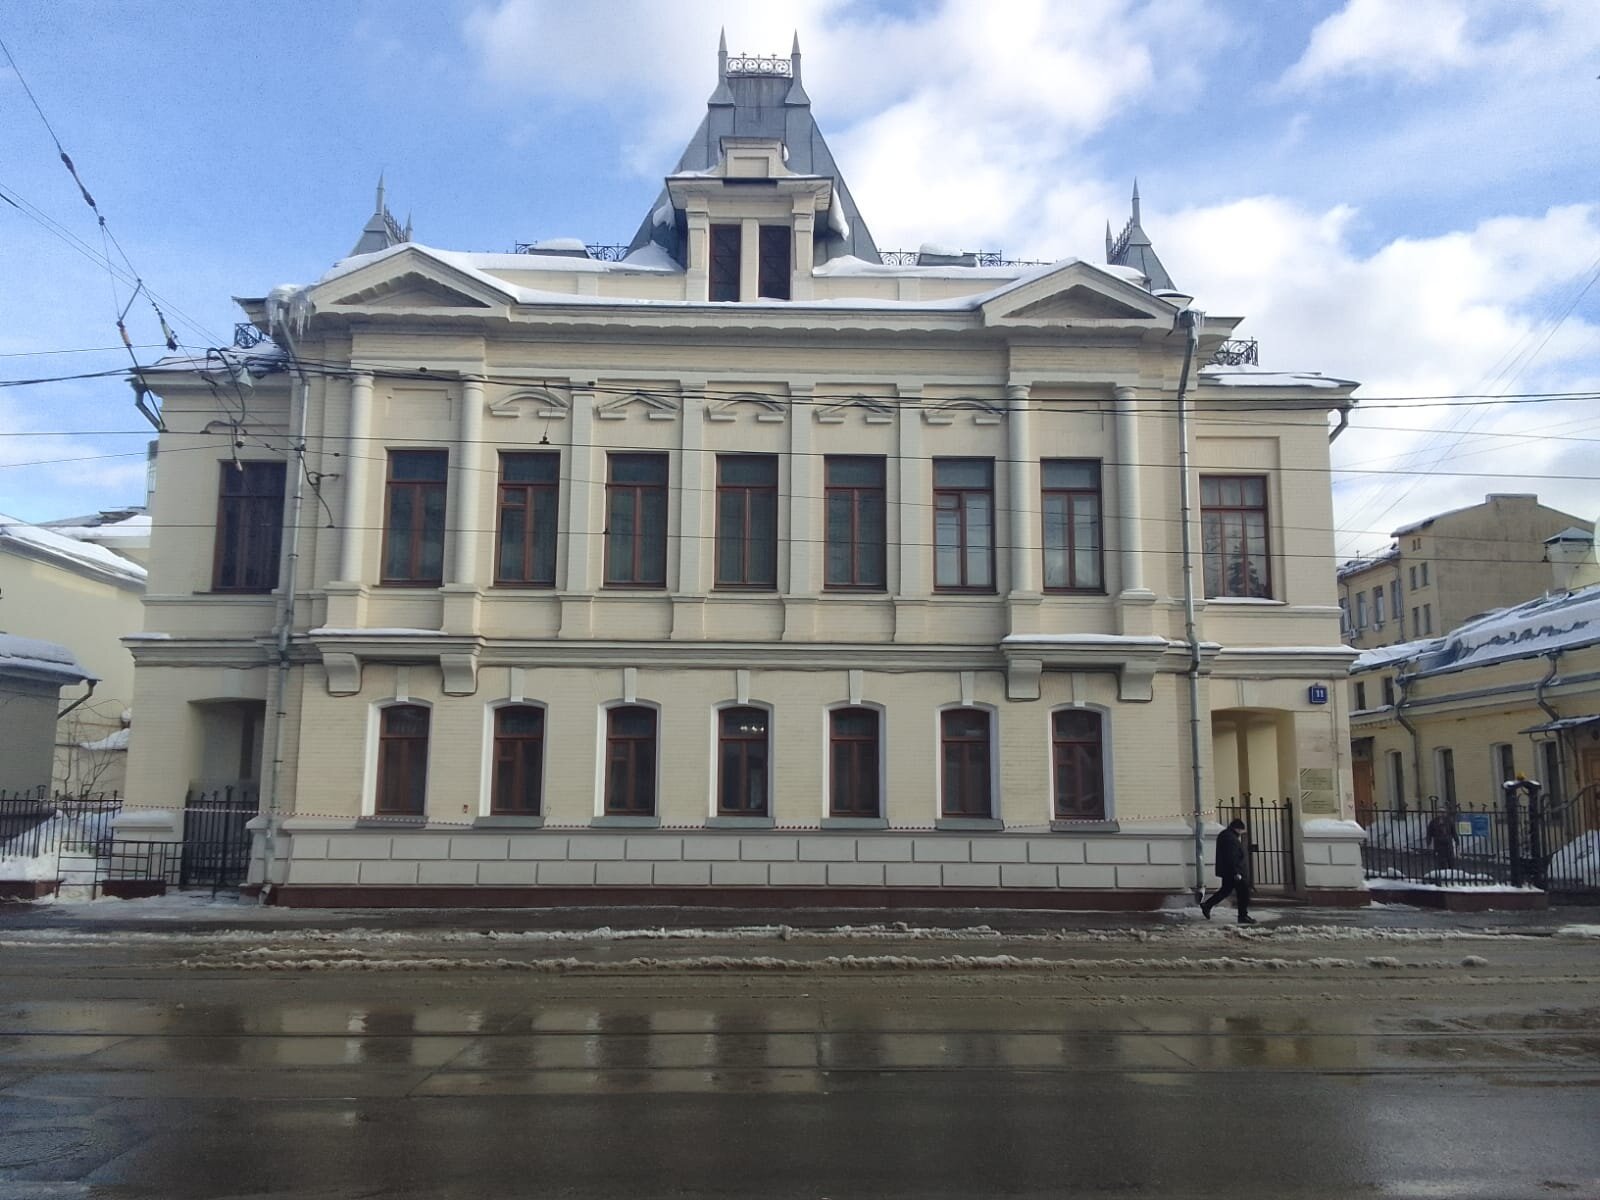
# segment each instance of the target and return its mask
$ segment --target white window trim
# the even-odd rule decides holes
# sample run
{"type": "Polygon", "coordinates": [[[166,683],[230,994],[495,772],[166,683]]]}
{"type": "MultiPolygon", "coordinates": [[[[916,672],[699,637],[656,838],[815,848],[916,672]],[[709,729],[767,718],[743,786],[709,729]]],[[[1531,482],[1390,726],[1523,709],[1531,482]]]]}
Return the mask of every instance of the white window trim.
{"type": "Polygon", "coordinates": [[[852,819],[856,818],[835,818],[831,808],[831,794],[833,778],[831,748],[831,721],[833,712],[850,709],[869,709],[878,714],[878,782],[879,812],[877,818],[861,818],[887,820],[889,800],[887,765],[890,757],[889,752],[887,709],[883,704],[863,699],[857,702],[837,701],[825,707],[821,731],[823,769],[821,795],[821,815],[823,820],[852,819]]]}
{"type": "Polygon", "coordinates": [[[434,791],[431,778],[434,770],[435,756],[433,751],[435,707],[431,702],[414,697],[397,695],[371,702],[368,706],[366,740],[361,794],[360,815],[364,817],[376,817],[376,787],[382,710],[398,706],[417,706],[429,710],[428,769],[424,792],[423,818],[431,816],[430,806],[434,791]]]}
{"type": "Polygon", "coordinates": [[[609,713],[614,709],[636,707],[651,709],[656,713],[655,736],[655,770],[654,791],[655,803],[654,818],[660,820],[665,798],[662,789],[662,707],[659,703],[641,698],[629,700],[620,698],[602,703],[597,710],[597,735],[594,777],[593,816],[599,818],[621,814],[608,814],[605,807],[605,776],[607,757],[609,713]]]}
{"type": "Polygon", "coordinates": [[[544,739],[546,752],[541,754],[540,798],[541,802],[540,816],[544,815],[547,797],[545,786],[548,770],[549,707],[544,702],[522,698],[507,697],[484,706],[483,739],[477,814],[479,818],[494,816],[492,808],[493,773],[496,714],[501,709],[526,707],[540,709],[544,714],[545,732],[544,739]]]}
{"type": "Polygon", "coordinates": [[[987,714],[990,787],[990,812],[977,819],[1000,820],[1004,811],[1000,787],[1001,776],[999,766],[998,710],[991,704],[976,702],[964,704],[958,701],[945,704],[936,709],[933,718],[933,743],[936,748],[934,767],[935,774],[932,819],[936,821],[970,819],[965,817],[949,817],[944,811],[943,743],[942,722],[944,714],[951,711],[974,710],[987,714]]]}
{"type": "Polygon", "coordinates": [[[774,766],[776,759],[776,730],[775,709],[772,704],[753,699],[743,700],[731,699],[715,703],[710,710],[709,747],[710,778],[708,787],[706,816],[713,819],[733,819],[719,812],[720,767],[720,716],[727,709],[750,708],[765,711],[767,719],[767,743],[768,787],[766,819],[775,817],[776,795],[774,766]]]}
{"type": "MultiPolygon", "coordinates": [[[[1070,702],[1052,706],[1046,713],[1045,742],[1045,786],[1043,790],[1045,803],[1044,817],[1046,824],[1061,823],[1055,812],[1055,786],[1053,721],[1056,713],[1065,710],[1093,711],[1099,714],[1101,721],[1102,785],[1105,798],[1105,814],[1100,820],[1107,823],[1117,820],[1116,801],[1114,781],[1116,777],[1113,744],[1112,710],[1103,705],[1079,702],[1070,702]]],[[[1084,824],[1098,824],[1091,821],[1084,824]]]]}

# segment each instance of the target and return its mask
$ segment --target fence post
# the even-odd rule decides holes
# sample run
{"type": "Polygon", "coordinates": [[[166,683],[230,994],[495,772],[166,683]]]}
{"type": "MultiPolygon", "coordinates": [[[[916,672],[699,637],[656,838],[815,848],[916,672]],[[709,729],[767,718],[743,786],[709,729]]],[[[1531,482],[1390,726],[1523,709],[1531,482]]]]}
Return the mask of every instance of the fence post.
{"type": "Polygon", "coordinates": [[[1514,784],[1509,784],[1503,789],[1511,882],[1513,887],[1521,887],[1524,883],[1523,862],[1519,829],[1519,819],[1517,790],[1514,784]]]}

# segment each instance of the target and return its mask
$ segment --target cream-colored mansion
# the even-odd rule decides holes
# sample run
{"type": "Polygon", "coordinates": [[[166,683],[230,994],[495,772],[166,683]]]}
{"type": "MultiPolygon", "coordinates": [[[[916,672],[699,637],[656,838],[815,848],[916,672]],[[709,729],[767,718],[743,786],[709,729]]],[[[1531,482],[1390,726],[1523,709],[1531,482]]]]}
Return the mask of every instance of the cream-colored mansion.
{"type": "Polygon", "coordinates": [[[1041,905],[1151,904],[1196,884],[1178,418],[1187,356],[1202,809],[1246,792],[1296,804],[1298,886],[1317,894],[1360,888],[1351,796],[1328,467],[1329,412],[1349,406],[1353,384],[1313,375],[1202,368],[1239,319],[1196,314],[1166,276],[1135,216],[1104,264],[989,265],[953,252],[881,255],[812,119],[796,56],[722,60],[707,116],[626,253],[603,259],[564,239],[515,254],[445,252],[411,241],[380,205],[356,250],[316,283],[241,302],[270,342],[209,360],[173,360],[146,374],[163,408],[145,634],[129,639],[139,667],[129,795],[148,809],[174,805],[187,787],[260,782],[256,874],[280,901],[543,903],[616,891],[687,903],[743,889],[828,889],[832,899],[992,896],[1041,905]]]}

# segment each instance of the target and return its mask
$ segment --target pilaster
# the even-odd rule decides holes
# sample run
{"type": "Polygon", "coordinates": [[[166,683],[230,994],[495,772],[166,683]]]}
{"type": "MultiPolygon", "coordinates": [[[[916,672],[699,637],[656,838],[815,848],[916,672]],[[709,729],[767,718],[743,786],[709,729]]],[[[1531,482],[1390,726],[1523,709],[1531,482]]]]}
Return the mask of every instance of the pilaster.
{"type": "Polygon", "coordinates": [[[1038,463],[1033,451],[1031,406],[1028,386],[1010,384],[1006,389],[1008,512],[1007,528],[1009,591],[1013,598],[1037,597],[1040,593],[1040,562],[1042,555],[1042,526],[1038,463]]]}
{"type": "Polygon", "coordinates": [[[759,298],[759,221],[754,218],[743,218],[741,222],[740,293],[741,302],[752,302],[759,298]]]}
{"type": "Polygon", "coordinates": [[[458,423],[458,444],[453,455],[454,485],[452,499],[454,533],[449,584],[476,588],[479,544],[484,537],[487,526],[482,513],[484,448],[483,441],[484,381],[477,377],[468,377],[462,384],[463,394],[458,423]]]}
{"type": "Polygon", "coordinates": [[[1153,632],[1155,594],[1145,585],[1143,543],[1143,519],[1140,491],[1141,462],[1138,433],[1139,408],[1136,389],[1127,385],[1114,388],[1115,470],[1118,516],[1118,569],[1120,589],[1117,606],[1119,632],[1128,635],[1145,635],[1153,632]]]}
{"type": "Polygon", "coordinates": [[[352,379],[342,470],[344,475],[342,500],[338,581],[359,585],[364,579],[365,513],[368,456],[376,453],[370,441],[373,376],[370,372],[359,372],[352,379]]]}

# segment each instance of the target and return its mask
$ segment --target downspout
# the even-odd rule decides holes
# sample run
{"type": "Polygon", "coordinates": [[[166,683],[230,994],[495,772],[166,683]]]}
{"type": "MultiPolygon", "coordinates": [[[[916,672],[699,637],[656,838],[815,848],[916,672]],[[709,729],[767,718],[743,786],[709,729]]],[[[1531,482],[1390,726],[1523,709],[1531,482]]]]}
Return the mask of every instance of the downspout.
{"type": "Polygon", "coordinates": [[[1395,710],[1396,721],[1410,734],[1412,745],[1411,791],[1418,811],[1422,808],[1421,785],[1421,744],[1420,733],[1405,715],[1405,709],[1410,701],[1409,684],[1413,676],[1397,672],[1396,683],[1399,690],[1395,710]]]}
{"type": "Polygon", "coordinates": [[[1185,635],[1189,652],[1187,675],[1191,768],[1191,788],[1196,899],[1201,899],[1205,896],[1204,839],[1205,806],[1201,770],[1201,721],[1199,687],[1201,651],[1197,630],[1195,583],[1191,521],[1193,508],[1190,462],[1188,383],[1205,313],[1187,307],[1177,315],[1177,324],[1186,331],[1185,349],[1177,396],[1177,434],[1179,445],[1178,460],[1180,476],[1181,543],[1184,596],[1185,635]]]}
{"type": "Polygon", "coordinates": [[[1349,407],[1341,407],[1338,411],[1338,423],[1329,434],[1328,441],[1331,445],[1349,426],[1349,407]]]}
{"type": "MultiPolygon", "coordinates": [[[[1561,720],[1559,712],[1544,699],[1545,691],[1559,674],[1559,660],[1563,650],[1558,648],[1549,652],[1550,667],[1548,673],[1536,684],[1535,695],[1536,703],[1552,723],[1561,720]]],[[[1555,730],[1554,736],[1557,752],[1557,770],[1560,778],[1557,782],[1563,785],[1566,778],[1566,761],[1564,735],[1561,730],[1555,730]]],[[[1564,794],[1564,785],[1559,793],[1551,786],[1552,781],[1542,779],[1544,796],[1548,797],[1554,794],[1564,794]]]]}
{"type": "Polygon", "coordinates": [[[294,483],[290,495],[284,554],[283,578],[274,635],[276,666],[273,694],[274,709],[272,758],[268,764],[263,814],[266,818],[263,840],[263,879],[257,902],[263,905],[269,903],[272,890],[271,871],[274,860],[284,752],[287,699],[291,661],[290,649],[295,622],[300,530],[306,472],[304,468],[309,392],[309,378],[294,345],[293,323],[303,324],[304,313],[289,314],[274,311],[268,318],[275,331],[280,331],[299,378],[294,405],[295,434],[292,447],[294,483]]]}
{"type": "Polygon", "coordinates": [[[86,679],[82,681],[87,685],[87,690],[84,695],[74,701],[56,715],[58,722],[73,711],[87,702],[93,695],[99,681],[94,679],[86,679]]]}

